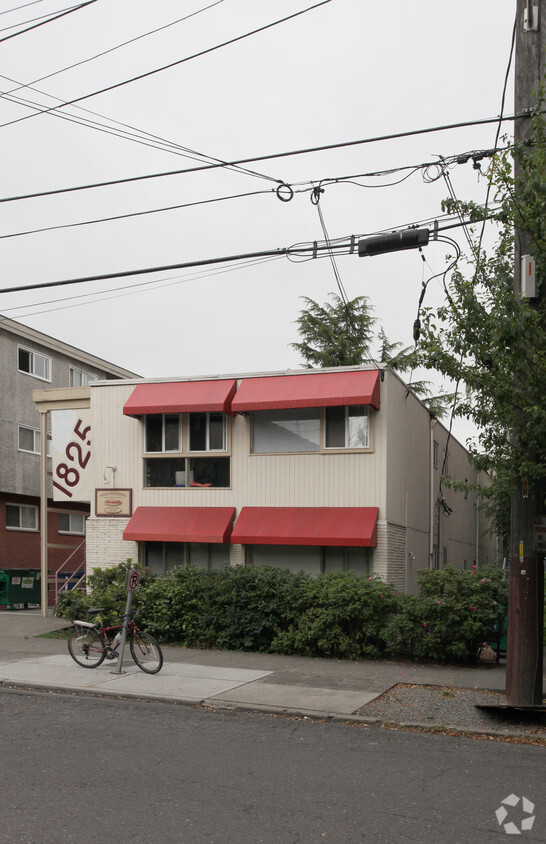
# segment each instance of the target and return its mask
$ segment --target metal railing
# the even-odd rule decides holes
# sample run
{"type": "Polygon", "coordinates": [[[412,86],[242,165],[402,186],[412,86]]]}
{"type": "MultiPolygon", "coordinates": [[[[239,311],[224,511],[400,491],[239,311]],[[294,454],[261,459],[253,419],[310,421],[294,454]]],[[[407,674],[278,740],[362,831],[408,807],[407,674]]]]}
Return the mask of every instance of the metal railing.
{"type": "Polygon", "coordinates": [[[85,549],[85,538],[73,551],[55,572],[54,581],[54,589],[55,603],[57,600],[58,594],[71,588],[76,588],[82,584],[85,580],[85,552],[84,550],[82,562],[78,564],[76,571],[71,572],[68,576],[61,581],[58,574],[72,562],[80,550],[85,549]]]}

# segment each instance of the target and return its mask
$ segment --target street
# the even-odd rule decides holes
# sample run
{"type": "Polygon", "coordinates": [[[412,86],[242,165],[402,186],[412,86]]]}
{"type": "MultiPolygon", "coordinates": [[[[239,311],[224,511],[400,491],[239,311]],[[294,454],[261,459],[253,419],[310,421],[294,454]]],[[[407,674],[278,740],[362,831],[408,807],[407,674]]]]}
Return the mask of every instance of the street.
{"type": "MultiPolygon", "coordinates": [[[[506,838],[494,812],[511,793],[536,803],[536,822],[519,840],[546,841],[546,808],[544,804],[544,749],[539,747],[398,731],[245,712],[219,712],[179,705],[6,689],[0,689],[1,758],[0,783],[0,842],[52,844],[77,841],[154,842],[193,844],[344,842],[498,842],[506,838]]],[[[522,814],[511,808],[508,819],[521,826],[522,814]]]]}

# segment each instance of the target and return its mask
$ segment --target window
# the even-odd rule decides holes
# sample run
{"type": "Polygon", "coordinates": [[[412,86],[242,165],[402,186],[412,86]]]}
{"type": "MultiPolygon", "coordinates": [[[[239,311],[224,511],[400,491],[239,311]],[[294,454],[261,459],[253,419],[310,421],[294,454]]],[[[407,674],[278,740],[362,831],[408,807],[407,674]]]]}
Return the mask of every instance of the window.
{"type": "Polygon", "coordinates": [[[144,556],[145,564],[155,574],[162,575],[174,567],[189,564],[205,570],[220,569],[229,564],[229,544],[207,543],[151,542],[147,540],[144,547],[144,556]]]}
{"type": "Polygon", "coordinates": [[[85,535],[85,514],[67,513],[59,513],[58,520],[58,532],[63,533],[85,535]]]}
{"type": "Polygon", "coordinates": [[[369,419],[367,406],[346,406],[344,407],[326,407],[325,448],[369,448],[369,419]]]}
{"type": "Polygon", "coordinates": [[[6,504],[6,528],[10,529],[21,530],[37,531],[39,526],[39,511],[38,507],[24,505],[6,504]]]}
{"type": "Polygon", "coordinates": [[[160,452],[181,452],[181,418],[179,414],[162,414],[160,415],[151,415],[146,417],[146,438],[145,449],[147,453],[160,452]]]}
{"type": "Polygon", "coordinates": [[[369,406],[336,406],[325,408],[322,412],[319,408],[287,409],[267,411],[257,411],[252,414],[252,436],[251,451],[255,454],[320,452],[322,445],[326,449],[368,449],[370,444],[369,425],[369,406]]]}
{"type": "Polygon", "coordinates": [[[249,563],[255,566],[273,566],[289,570],[294,573],[302,571],[314,576],[322,572],[335,571],[352,571],[362,576],[371,574],[371,556],[370,549],[366,547],[336,547],[332,546],[324,547],[295,545],[297,546],[256,545],[247,547],[247,558],[249,563]]]}
{"type": "Polygon", "coordinates": [[[198,451],[226,451],[226,416],[222,413],[204,412],[202,413],[192,413],[189,417],[189,451],[193,452],[198,451]]]}
{"type": "Polygon", "coordinates": [[[98,380],[98,376],[86,372],[75,367],[69,366],[69,385],[72,387],[86,386],[90,383],[98,380]]]}
{"type": "Polygon", "coordinates": [[[433,443],[433,464],[434,468],[438,468],[439,460],[439,445],[435,440],[433,443]]]}
{"type": "Polygon", "coordinates": [[[252,452],[256,454],[272,453],[318,452],[320,447],[320,408],[305,408],[254,412],[252,419],[252,452]]]}
{"type": "Polygon", "coordinates": [[[216,457],[196,458],[179,457],[175,458],[145,458],[145,487],[230,487],[230,457],[216,457]]]}
{"type": "MultiPolygon", "coordinates": [[[[36,454],[41,454],[41,435],[40,430],[26,426],[20,425],[18,427],[18,450],[36,454]]],[[[48,437],[47,444],[47,456],[51,457],[51,441],[48,437]]]]}
{"type": "Polygon", "coordinates": [[[51,359],[34,351],[18,346],[18,367],[19,371],[32,375],[43,380],[51,381],[51,359]]]}
{"type": "Polygon", "coordinates": [[[146,456],[144,460],[145,479],[144,483],[146,487],[230,487],[230,456],[214,456],[211,452],[225,452],[227,448],[227,423],[225,414],[218,412],[204,412],[191,414],[158,414],[146,416],[145,423],[145,450],[146,456]],[[178,453],[176,457],[163,457],[158,455],[178,453]]]}

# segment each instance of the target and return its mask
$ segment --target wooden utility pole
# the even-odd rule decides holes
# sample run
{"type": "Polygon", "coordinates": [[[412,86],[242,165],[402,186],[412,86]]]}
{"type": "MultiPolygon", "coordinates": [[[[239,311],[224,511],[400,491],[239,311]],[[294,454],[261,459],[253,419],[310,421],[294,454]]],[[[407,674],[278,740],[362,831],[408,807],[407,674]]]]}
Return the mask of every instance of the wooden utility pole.
{"type": "MultiPolygon", "coordinates": [[[[535,516],[544,514],[545,485],[528,481],[523,482],[512,498],[511,515],[511,549],[509,589],[506,690],[506,703],[512,706],[536,706],[542,704],[543,686],[543,626],[544,604],[544,571],[543,554],[537,551],[535,535],[535,516]]],[[[519,114],[536,106],[540,86],[544,78],[545,62],[546,0],[517,0],[515,72],[515,113],[519,114]]],[[[532,257],[533,251],[526,232],[518,229],[515,240],[514,296],[521,296],[521,260],[524,255],[532,257]]],[[[529,137],[531,130],[531,120],[522,119],[515,121],[515,140],[522,141],[529,137]]],[[[546,303],[545,279],[541,288],[537,277],[537,297],[529,300],[533,307],[544,308],[546,303]]],[[[537,455],[528,455],[536,459],[537,455]]]]}

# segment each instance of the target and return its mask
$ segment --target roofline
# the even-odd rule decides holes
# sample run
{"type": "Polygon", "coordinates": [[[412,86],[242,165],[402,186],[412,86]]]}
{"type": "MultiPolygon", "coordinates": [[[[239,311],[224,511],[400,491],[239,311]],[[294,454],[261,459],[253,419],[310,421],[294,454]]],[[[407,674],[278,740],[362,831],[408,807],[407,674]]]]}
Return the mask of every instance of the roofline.
{"type": "Polygon", "coordinates": [[[139,378],[138,374],[68,344],[42,332],[36,330],[0,314],[0,328],[18,336],[24,340],[68,356],[99,369],[105,370],[109,373],[121,379],[130,379],[139,378]]]}

